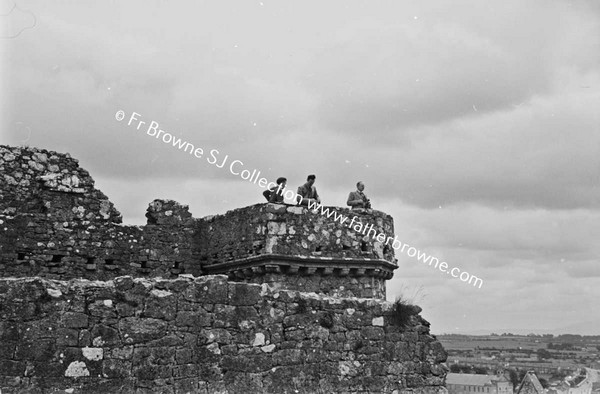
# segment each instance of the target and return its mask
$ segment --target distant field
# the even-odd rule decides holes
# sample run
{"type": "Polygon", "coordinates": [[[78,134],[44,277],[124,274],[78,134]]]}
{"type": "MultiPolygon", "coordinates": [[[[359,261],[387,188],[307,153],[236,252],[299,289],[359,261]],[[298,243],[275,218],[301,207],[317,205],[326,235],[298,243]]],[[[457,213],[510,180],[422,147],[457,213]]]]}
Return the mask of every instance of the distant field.
{"type": "Polygon", "coordinates": [[[438,340],[442,343],[445,348],[449,350],[468,350],[476,348],[517,349],[522,348],[520,349],[536,350],[542,348],[546,348],[547,344],[541,341],[536,343],[535,340],[529,339],[525,337],[512,337],[508,338],[504,337],[490,337],[473,339],[465,338],[450,338],[442,336],[438,336],[438,340]]]}

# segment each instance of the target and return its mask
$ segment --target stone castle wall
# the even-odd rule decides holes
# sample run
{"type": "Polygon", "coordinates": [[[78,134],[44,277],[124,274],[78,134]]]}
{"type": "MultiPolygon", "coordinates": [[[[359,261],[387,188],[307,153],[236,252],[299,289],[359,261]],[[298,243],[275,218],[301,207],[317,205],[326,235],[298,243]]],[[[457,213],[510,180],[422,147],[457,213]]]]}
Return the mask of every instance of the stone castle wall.
{"type": "Polygon", "coordinates": [[[416,314],[420,309],[405,311],[410,316],[406,328],[394,324],[392,304],[382,300],[329,297],[312,293],[271,289],[266,285],[229,282],[222,276],[186,277],[171,280],[122,277],[109,281],[72,280],[67,282],[36,278],[0,279],[0,387],[3,393],[134,393],[375,393],[445,393],[444,383],[446,354],[441,345],[429,332],[429,324],[416,314]]]}
{"type": "Polygon", "coordinates": [[[242,272],[243,260],[266,256],[280,259],[272,262],[279,267],[265,281],[284,283],[293,288],[339,295],[385,298],[385,281],[396,266],[393,248],[378,241],[375,234],[393,235],[393,221],[390,215],[377,211],[359,212],[333,207],[329,209],[372,228],[371,234],[364,234],[324,215],[291,205],[259,204],[200,219],[194,219],[186,206],[170,200],[153,200],[145,213],[149,223],[144,226],[121,225],[121,215],[103,193],[95,188],[93,180],[87,171],[79,167],[77,160],[68,155],[34,148],[19,148],[0,145],[0,174],[4,182],[0,182],[0,276],[38,276],[54,279],[84,278],[106,280],[124,275],[175,278],[180,274],[228,273],[232,280],[263,283],[264,263],[258,270],[242,272]],[[289,256],[310,258],[311,267],[297,267],[284,261],[289,256]],[[367,271],[359,265],[351,265],[351,260],[374,261],[367,271]],[[296,270],[301,277],[277,274],[282,271],[296,270]],[[332,279],[323,280],[311,275],[324,273],[332,279]],[[337,265],[329,260],[322,264],[323,259],[338,259],[337,265]],[[342,285],[348,276],[352,277],[347,286],[342,285]]]}
{"type": "Polygon", "coordinates": [[[67,154],[32,148],[20,148],[0,146],[0,262],[0,276],[38,276],[57,279],[84,278],[104,280],[127,274],[136,276],[163,277],[177,276],[181,272],[200,274],[200,268],[191,263],[193,259],[193,220],[186,207],[171,201],[155,200],[148,208],[148,221],[156,224],[144,226],[126,226],[121,224],[121,215],[102,192],[94,188],[94,182],[88,172],[78,166],[78,162],[67,154]],[[166,217],[165,212],[174,212],[170,217],[166,217]]]}
{"type": "Polygon", "coordinates": [[[5,393],[155,393],[355,393],[362,392],[444,394],[445,351],[429,330],[429,324],[419,316],[419,307],[404,306],[400,310],[385,300],[385,282],[397,267],[393,249],[376,238],[377,234],[393,237],[393,219],[379,211],[359,212],[329,206],[337,212],[373,228],[370,235],[324,215],[289,205],[259,204],[195,220],[186,206],[171,200],[154,200],[147,206],[147,226],[123,226],[121,215],[103,193],[95,188],[93,179],[70,155],[33,148],[0,147],[0,392],[5,393]]]}

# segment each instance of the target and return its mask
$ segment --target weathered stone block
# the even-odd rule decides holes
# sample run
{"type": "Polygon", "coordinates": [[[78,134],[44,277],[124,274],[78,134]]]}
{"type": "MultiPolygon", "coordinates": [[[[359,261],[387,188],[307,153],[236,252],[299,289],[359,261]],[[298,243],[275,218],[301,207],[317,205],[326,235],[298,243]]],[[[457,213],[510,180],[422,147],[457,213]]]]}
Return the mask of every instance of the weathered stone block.
{"type": "Polygon", "coordinates": [[[362,336],[368,339],[373,340],[380,340],[384,338],[385,334],[383,329],[379,327],[362,327],[361,332],[362,336]]]}
{"type": "Polygon", "coordinates": [[[276,365],[283,365],[302,364],[305,356],[305,352],[300,349],[282,349],[282,350],[273,355],[273,360],[276,365]]]}
{"type": "Polygon", "coordinates": [[[71,312],[65,312],[62,317],[63,323],[65,327],[70,328],[84,328],[88,326],[88,317],[85,313],[71,312]]]}
{"type": "Polygon", "coordinates": [[[159,319],[163,319],[168,321],[174,319],[176,314],[176,309],[175,298],[171,292],[162,290],[155,290],[150,291],[150,296],[146,301],[143,317],[151,317],[159,319]]]}
{"type": "Polygon", "coordinates": [[[182,364],[187,364],[192,362],[193,358],[193,354],[191,349],[177,349],[176,352],[175,357],[177,364],[181,365],[182,364]]]}
{"type": "Polygon", "coordinates": [[[202,327],[206,327],[211,325],[212,319],[212,315],[202,309],[197,311],[182,311],[177,313],[175,320],[175,324],[178,326],[196,327],[197,328],[202,327]]]}
{"type": "Polygon", "coordinates": [[[0,341],[3,342],[14,341],[18,341],[19,339],[18,327],[17,323],[9,321],[0,321],[0,341]]]}
{"type": "Polygon", "coordinates": [[[223,356],[222,363],[224,369],[240,372],[259,372],[269,370],[273,365],[273,359],[268,355],[260,355],[249,357],[242,355],[235,356],[223,356]]]}
{"type": "Polygon", "coordinates": [[[235,306],[219,304],[215,306],[213,312],[213,326],[217,328],[221,328],[228,327],[237,326],[237,315],[236,313],[237,309],[235,306]]]}
{"type": "Polygon", "coordinates": [[[448,354],[447,353],[440,342],[435,341],[431,343],[428,347],[428,355],[432,356],[434,362],[445,362],[447,359],[448,354]]]}
{"type": "Polygon", "coordinates": [[[128,360],[132,358],[133,354],[133,346],[125,346],[121,347],[115,348],[111,350],[108,358],[124,360],[128,360]]]}
{"type": "Polygon", "coordinates": [[[205,389],[200,389],[199,381],[197,377],[193,377],[191,378],[175,379],[174,384],[174,392],[179,393],[198,393],[202,394],[207,392],[203,390],[205,389]]]}
{"type": "Polygon", "coordinates": [[[26,368],[26,363],[22,361],[0,360],[0,369],[3,375],[16,376],[23,376],[26,368]]]}
{"type": "Polygon", "coordinates": [[[159,338],[166,333],[167,325],[165,321],[152,318],[144,318],[128,317],[119,321],[118,326],[125,342],[129,344],[134,343],[146,342],[155,339],[159,338]]]}
{"type": "Polygon", "coordinates": [[[229,283],[228,287],[229,293],[228,292],[229,305],[254,305],[260,302],[261,298],[261,294],[262,288],[258,285],[250,285],[243,283],[229,283]]]}
{"type": "Polygon", "coordinates": [[[60,328],[56,330],[56,342],[57,346],[77,346],[79,342],[79,331],[75,329],[64,328],[60,328]]]}
{"type": "Polygon", "coordinates": [[[131,376],[131,372],[132,366],[130,362],[124,360],[116,359],[105,359],[102,364],[102,375],[110,379],[121,379],[126,378],[131,376]]]}
{"type": "Polygon", "coordinates": [[[189,287],[184,293],[185,298],[190,301],[205,304],[226,304],[228,297],[227,298],[228,286],[226,276],[210,276],[208,277],[202,277],[195,280],[194,285],[189,287]]]}
{"type": "Polygon", "coordinates": [[[172,377],[173,366],[163,365],[137,364],[139,365],[133,365],[132,373],[133,371],[133,376],[140,380],[147,380],[166,379],[172,377]]]}
{"type": "Polygon", "coordinates": [[[201,362],[197,365],[199,365],[198,377],[202,380],[208,382],[212,382],[221,381],[223,377],[222,370],[218,365],[211,363],[205,363],[201,362]]]}
{"type": "Polygon", "coordinates": [[[50,339],[43,339],[33,342],[22,342],[18,343],[15,352],[15,360],[30,360],[50,362],[53,359],[56,348],[56,344],[54,340],[50,339]]]}
{"type": "Polygon", "coordinates": [[[113,345],[120,343],[121,339],[118,331],[111,327],[99,324],[93,327],[91,332],[92,340],[94,346],[113,345]]]}
{"type": "Polygon", "coordinates": [[[202,345],[211,343],[216,342],[222,344],[230,344],[232,336],[228,330],[224,329],[214,328],[216,329],[205,329],[199,332],[198,343],[202,345]]]}

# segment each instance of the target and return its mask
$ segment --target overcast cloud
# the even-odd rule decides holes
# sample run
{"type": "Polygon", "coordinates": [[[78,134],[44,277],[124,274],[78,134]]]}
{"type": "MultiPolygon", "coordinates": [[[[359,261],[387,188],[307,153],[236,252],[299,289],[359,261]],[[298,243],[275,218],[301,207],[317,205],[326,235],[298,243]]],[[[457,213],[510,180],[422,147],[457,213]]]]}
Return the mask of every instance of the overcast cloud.
{"type": "MultiPolygon", "coordinates": [[[[2,40],[2,125],[0,143],[33,146],[71,153],[89,171],[130,224],[143,224],[146,205],[155,198],[170,198],[188,204],[196,218],[263,201],[260,188],[176,150],[114,119],[115,111],[138,112],[142,120],[159,122],[160,127],[207,150],[216,149],[273,179],[286,175],[292,188],[302,184],[308,172],[317,174],[317,186],[325,204],[342,206],[357,180],[364,180],[374,207],[393,215],[398,238],[485,280],[482,289],[473,288],[399,253],[399,268],[388,285],[388,298],[415,293],[435,333],[513,328],[558,331],[569,325],[572,332],[599,334],[600,316],[600,144],[600,6],[594,1],[388,2],[346,1],[162,2],[17,1],[21,14],[10,23],[2,40]]],[[[13,3],[3,2],[0,14],[8,13],[13,3]]]]}

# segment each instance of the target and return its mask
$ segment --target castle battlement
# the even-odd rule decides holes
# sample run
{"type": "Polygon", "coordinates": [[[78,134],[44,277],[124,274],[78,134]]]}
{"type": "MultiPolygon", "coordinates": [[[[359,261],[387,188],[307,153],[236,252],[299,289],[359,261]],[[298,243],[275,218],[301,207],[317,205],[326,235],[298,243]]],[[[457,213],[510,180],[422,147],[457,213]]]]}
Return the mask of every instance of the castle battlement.
{"type": "Polygon", "coordinates": [[[393,218],[379,210],[357,211],[335,207],[327,207],[331,212],[368,227],[371,231],[357,231],[347,224],[300,206],[264,203],[232,210],[224,214],[195,219],[186,206],[171,200],[153,200],[147,208],[147,226],[123,226],[121,215],[107,197],[94,186],[94,180],[70,155],[38,149],[0,146],[0,171],[4,181],[0,190],[0,238],[0,270],[3,276],[38,276],[53,279],[85,278],[107,280],[123,275],[174,278],[181,274],[227,274],[231,280],[258,283],[294,290],[302,290],[334,295],[385,299],[385,281],[391,278],[397,266],[393,248],[375,236],[393,237],[393,218]]]}
{"type": "Polygon", "coordinates": [[[199,220],[198,238],[201,245],[201,260],[204,273],[227,274],[231,280],[255,283],[266,283],[278,287],[342,296],[352,296],[385,299],[385,281],[391,278],[397,266],[393,248],[377,240],[372,234],[381,234],[393,237],[393,218],[380,211],[358,212],[335,207],[326,207],[332,212],[364,224],[370,223],[374,226],[371,235],[365,235],[329,217],[300,206],[277,204],[258,204],[253,206],[237,209],[224,214],[199,220]]]}

